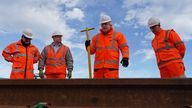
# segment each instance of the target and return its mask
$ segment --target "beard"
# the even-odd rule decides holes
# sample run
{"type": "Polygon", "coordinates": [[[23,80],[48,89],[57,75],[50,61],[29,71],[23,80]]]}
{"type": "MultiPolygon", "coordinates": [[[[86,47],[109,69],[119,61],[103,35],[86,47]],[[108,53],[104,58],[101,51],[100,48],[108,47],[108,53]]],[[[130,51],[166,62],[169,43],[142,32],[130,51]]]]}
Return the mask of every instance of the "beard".
{"type": "Polygon", "coordinates": [[[30,41],[26,42],[26,41],[21,40],[22,44],[24,47],[28,47],[31,43],[30,41]]]}

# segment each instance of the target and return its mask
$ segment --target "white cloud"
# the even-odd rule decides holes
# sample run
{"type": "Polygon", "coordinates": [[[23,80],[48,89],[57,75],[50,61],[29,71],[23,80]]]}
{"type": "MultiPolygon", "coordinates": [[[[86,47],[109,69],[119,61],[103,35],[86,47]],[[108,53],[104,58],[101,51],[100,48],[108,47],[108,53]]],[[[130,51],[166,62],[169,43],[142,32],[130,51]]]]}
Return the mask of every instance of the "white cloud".
{"type": "Polygon", "coordinates": [[[60,4],[63,4],[67,7],[69,8],[74,7],[80,3],[80,0],[56,0],[54,1],[60,4]]]}
{"type": "Polygon", "coordinates": [[[129,24],[143,26],[147,27],[147,20],[152,16],[158,17],[161,21],[161,24],[164,29],[174,28],[179,34],[181,34],[182,39],[186,40],[192,40],[192,39],[190,36],[192,33],[191,29],[192,27],[192,4],[190,0],[184,0],[180,1],[170,0],[169,1],[165,0],[157,1],[159,0],[124,0],[123,4],[124,3],[123,7],[127,9],[127,14],[125,18],[125,22],[126,20],[129,24]],[[187,25],[186,23],[187,21],[187,25]]]}
{"type": "Polygon", "coordinates": [[[135,55],[142,55],[140,56],[144,59],[141,60],[141,62],[145,62],[154,58],[155,58],[155,54],[153,50],[151,49],[139,49],[141,50],[137,50],[134,54],[135,55]]]}
{"type": "Polygon", "coordinates": [[[84,16],[85,18],[84,13],[81,9],[77,8],[73,8],[72,10],[65,13],[66,20],[67,19],[73,19],[71,20],[76,19],[80,21],[83,21],[84,16]]]}
{"type": "MultiPolygon", "coordinates": [[[[58,30],[62,32],[63,32],[64,36],[63,37],[64,40],[69,40],[72,36],[76,34],[76,30],[68,25],[67,26],[66,20],[67,20],[64,16],[64,12],[61,8],[59,3],[65,3],[69,7],[77,5],[78,1],[79,0],[74,0],[74,2],[70,2],[70,0],[59,0],[51,1],[47,2],[46,0],[40,0],[42,1],[37,0],[29,1],[24,1],[16,0],[11,2],[7,1],[1,1],[0,6],[0,11],[1,15],[0,20],[1,25],[3,25],[1,28],[1,32],[6,31],[10,33],[21,33],[21,31],[25,28],[30,28],[34,31],[33,32],[35,38],[41,40],[46,43],[47,43],[53,40],[50,38],[53,31],[58,30]]],[[[84,16],[84,12],[77,8],[74,8],[70,17],[74,20],[81,20],[84,16]],[[78,16],[73,16],[71,15],[75,14],[78,16]]],[[[65,13],[69,13],[71,12],[67,12],[65,13]]]]}
{"type": "Polygon", "coordinates": [[[147,40],[152,41],[153,37],[154,39],[154,34],[151,32],[149,32],[143,37],[147,40]]]}

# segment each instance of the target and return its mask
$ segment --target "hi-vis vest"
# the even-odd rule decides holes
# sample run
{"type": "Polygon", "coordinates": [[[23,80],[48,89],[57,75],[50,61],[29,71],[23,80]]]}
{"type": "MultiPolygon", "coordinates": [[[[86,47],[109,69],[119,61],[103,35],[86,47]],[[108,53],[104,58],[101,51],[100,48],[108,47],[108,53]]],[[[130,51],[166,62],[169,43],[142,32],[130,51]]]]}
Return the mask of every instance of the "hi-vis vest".
{"type": "Polygon", "coordinates": [[[182,44],[184,43],[180,40],[179,39],[177,43],[173,43],[169,41],[169,33],[174,31],[167,30],[165,31],[164,29],[163,33],[161,33],[161,35],[156,36],[153,40],[152,42],[152,46],[155,52],[158,66],[159,67],[165,66],[167,64],[173,62],[182,62],[182,58],[180,54],[178,49],[175,47],[181,44],[182,44]]]}
{"type": "Polygon", "coordinates": [[[98,34],[93,37],[92,42],[90,49],[91,54],[94,54],[95,52],[95,56],[94,69],[107,68],[111,68],[118,69],[119,67],[119,49],[121,50],[122,56],[123,57],[129,58],[129,49],[127,44],[126,39],[123,35],[122,33],[111,30],[106,36],[101,33],[98,34]]]}
{"type": "Polygon", "coordinates": [[[4,49],[2,54],[7,61],[13,63],[12,66],[12,71],[10,77],[12,79],[23,79],[25,78],[30,79],[34,79],[34,75],[33,70],[34,70],[33,65],[35,62],[36,64],[40,57],[40,55],[38,49],[33,45],[32,44],[26,48],[22,45],[21,41],[17,41],[19,42],[13,43],[11,44],[4,49]]]}
{"type": "Polygon", "coordinates": [[[46,65],[45,70],[46,74],[66,74],[66,54],[68,50],[68,47],[64,45],[61,45],[61,46],[57,51],[55,54],[54,49],[51,45],[49,45],[45,47],[47,55],[46,61],[46,65]]]}

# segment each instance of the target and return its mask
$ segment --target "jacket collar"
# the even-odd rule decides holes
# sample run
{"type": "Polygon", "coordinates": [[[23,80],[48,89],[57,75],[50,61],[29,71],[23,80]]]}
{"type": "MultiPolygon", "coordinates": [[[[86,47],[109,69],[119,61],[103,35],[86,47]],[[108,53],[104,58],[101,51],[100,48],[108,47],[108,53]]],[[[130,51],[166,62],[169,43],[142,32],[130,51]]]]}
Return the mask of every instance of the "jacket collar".
{"type": "Polygon", "coordinates": [[[57,44],[54,42],[51,43],[51,44],[53,47],[58,46],[58,47],[62,46],[62,43],[57,44]]]}
{"type": "Polygon", "coordinates": [[[163,33],[165,30],[164,31],[161,27],[160,30],[157,34],[154,35],[157,36],[163,33]]]}
{"type": "MultiPolygon", "coordinates": [[[[111,28],[107,34],[104,34],[107,35],[112,35],[114,30],[112,26],[111,28]]],[[[103,32],[101,28],[100,31],[100,33],[104,35],[103,32]]]]}

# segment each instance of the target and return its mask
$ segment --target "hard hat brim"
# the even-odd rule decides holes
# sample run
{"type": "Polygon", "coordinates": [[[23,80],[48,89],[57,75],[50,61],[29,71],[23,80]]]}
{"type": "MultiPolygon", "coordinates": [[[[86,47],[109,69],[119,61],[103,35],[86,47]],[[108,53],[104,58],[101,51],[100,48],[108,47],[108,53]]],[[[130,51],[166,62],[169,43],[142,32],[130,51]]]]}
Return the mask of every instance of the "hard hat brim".
{"type": "Polygon", "coordinates": [[[33,37],[31,36],[29,36],[23,33],[24,37],[31,39],[33,39],[33,37]]]}
{"type": "Polygon", "coordinates": [[[99,23],[101,24],[109,22],[112,22],[110,20],[108,21],[103,21],[99,23]]]}
{"type": "Polygon", "coordinates": [[[153,24],[149,25],[148,24],[149,28],[160,24],[159,22],[158,24],[153,24]]]}
{"type": "Polygon", "coordinates": [[[52,35],[52,37],[56,37],[57,36],[62,37],[64,35],[52,35]]]}

